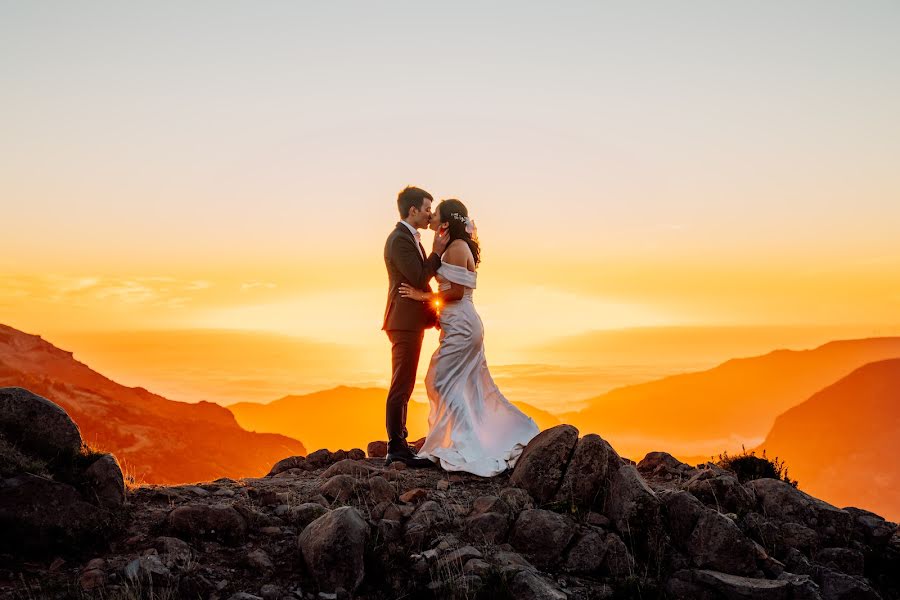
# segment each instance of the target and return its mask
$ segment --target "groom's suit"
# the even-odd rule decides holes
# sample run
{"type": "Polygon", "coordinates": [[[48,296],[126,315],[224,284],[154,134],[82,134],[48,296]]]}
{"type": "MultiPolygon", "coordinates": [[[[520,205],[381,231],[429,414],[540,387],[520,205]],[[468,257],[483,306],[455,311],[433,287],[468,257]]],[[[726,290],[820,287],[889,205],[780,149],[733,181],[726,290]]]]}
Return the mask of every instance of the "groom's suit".
{"type": "Polygon", "coordinates": [[[389,452],[405,447],[407,434],[406,423],[407,405],[414,388],[418,363],[425,329],[435,325],[436,316],[432,307],[423,302],[401,297],[399,293],[401,282],[430,293],[429,281],[441,265],[441,257],[434,253],[429,256],[405,223],[399,222],[388,237],[384,248],[384,258],[389,280],[389,289],[382,330],[386,332],[392,344],[392,377],[386,405],[386,424],[389,452]]]}

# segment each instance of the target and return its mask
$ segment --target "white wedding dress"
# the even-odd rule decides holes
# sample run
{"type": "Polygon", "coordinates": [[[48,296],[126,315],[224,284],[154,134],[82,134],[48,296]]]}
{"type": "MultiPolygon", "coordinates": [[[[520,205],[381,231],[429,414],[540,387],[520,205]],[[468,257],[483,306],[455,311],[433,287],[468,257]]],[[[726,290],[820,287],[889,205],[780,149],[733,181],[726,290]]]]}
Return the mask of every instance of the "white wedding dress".
{"type": "Polygon", "coordinates": [[[435,275],[442,291],[450,289],[450,281],[466,287],[462,300],[444,305],[440,314],[440,343],[433,355],[425,379],[430,408],[428,421],[429,432],[417,456],[439,462],[442,468],[449,471],[463,471],[486,477],[497,475],[514,466],[528,442],[540,432],[536,422],[510,403],[502,394],[492,379],[486,361],[483,342],[484,336],[483,324],[474,306],[472,294],[476,284],[476,273],[462,267],[444,262],[435,275]]]}

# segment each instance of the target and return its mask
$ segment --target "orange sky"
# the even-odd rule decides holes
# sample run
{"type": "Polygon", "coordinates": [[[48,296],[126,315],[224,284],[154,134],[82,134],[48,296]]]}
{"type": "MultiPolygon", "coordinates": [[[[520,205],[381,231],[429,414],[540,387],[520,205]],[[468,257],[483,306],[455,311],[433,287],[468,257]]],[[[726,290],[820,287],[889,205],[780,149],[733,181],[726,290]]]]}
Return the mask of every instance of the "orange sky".
{"type": "MultiPolygon", "coordinates": [[[[848,5],[685,7],[660,3],[653,8],[573,3],[564,13],[535,5],[494,3],[448,10],[437,7],[358,6],[357,20],[330,6],[179,8],[4,7],[0,25],[0,74],[6,82],[0,121],[0,195],[5,230],[0,238],[0,322],[53,339],[82,341],[85,355],[105,364],[112,351],[84,338],[97,332],[231,330],[302,338],[252,345],[260,357],[302,343],[330,360],[328,368],[281,363],[317,384],[382,378],[389,349],[380,328],[386,284],[381,255],[384,238],[396,222],[395,193],[409,183],[466,202],[479,227],[484,256],[475,300],[487,326],[488,357],[495,364],[547,362],[534,348],[598,330],[671,326],[819,326],[816,336],[771,335],[771,345],[822,342],[831,334],[872,335],[896,325],[900,307],[900,118],[900,53],[896,5],[861,11],[848,5]]],[[[696,364],[673,348],[671,365],[696,364]]],[[[563,366],[585,361],[568,351],[563,366]]],[[[747,352],[761,347],[747,334],[747,352]]],[[[436,341],[431,333],[423,361],[436,341]]]]}

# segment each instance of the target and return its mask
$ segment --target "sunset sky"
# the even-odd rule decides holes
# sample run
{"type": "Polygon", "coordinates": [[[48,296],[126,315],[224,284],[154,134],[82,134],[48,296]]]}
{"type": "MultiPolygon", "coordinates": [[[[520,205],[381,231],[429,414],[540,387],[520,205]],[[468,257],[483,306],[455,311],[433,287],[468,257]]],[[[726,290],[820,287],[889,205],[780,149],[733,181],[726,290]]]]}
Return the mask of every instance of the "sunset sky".
{"type": "MultiPolygon", "coordinates": [[[[682,326],[798,326],[805,335],[748,339],[747,352],[785,344],[824,341],[833,336],[900,334],[900,3],[805,2],[567,3],[563,6],[521,2],[159,3],[144,6],[104,3],[5,3],[0,10],[0,204],[0,322],[43,336],[120,374],[142,362],[139,348],[117,366],[100,333],[239,329],[247,333],[289,336],[297,346],[272,353],[317,353],[315,384],[284,380],[285,393],[340,382],[354,369],[381,381],[387,376],[389,345],[380,329],[386,285],[382,254],[384,239],[396,221],[396,192],[409,183],[466,203],[478,224],[484,254],[476,300],[487,329],[488,357],[498,365],[548,361],[534,349],[610,329],[682,326]]],[[[262,364],[273,339],[244,347],[245,363],[262,364]]],[[[216,356],[187,354],[207,367],[216,356]]],[[[422,357],[426,361],[437,338],[431,333],[422,357]]],[[[673,364],[692,361],[672,350],[673,364]]]]}

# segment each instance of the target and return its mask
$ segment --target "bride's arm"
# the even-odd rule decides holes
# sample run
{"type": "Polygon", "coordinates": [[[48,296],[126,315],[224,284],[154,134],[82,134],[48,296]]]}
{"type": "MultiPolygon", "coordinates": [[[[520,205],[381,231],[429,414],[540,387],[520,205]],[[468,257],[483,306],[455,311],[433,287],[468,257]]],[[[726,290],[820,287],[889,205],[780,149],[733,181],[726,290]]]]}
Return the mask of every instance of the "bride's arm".
{"type": "Polygon", "coordinates": [[[414,288],[404,283],[400,285],[399,294],[403,297],[430,303],[446,304],[446,303],[458,301],[464,297],[465,287],[456,283],[450,282],[450,289],[444,291],[440,291],[428,293],[414,288]]]}

